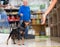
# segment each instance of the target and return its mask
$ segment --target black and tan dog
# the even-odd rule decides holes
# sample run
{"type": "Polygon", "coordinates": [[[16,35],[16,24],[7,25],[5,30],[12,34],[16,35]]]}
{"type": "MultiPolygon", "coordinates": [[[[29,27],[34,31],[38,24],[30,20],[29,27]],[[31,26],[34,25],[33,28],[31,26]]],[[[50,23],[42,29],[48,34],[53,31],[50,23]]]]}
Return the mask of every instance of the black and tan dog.
{"type": "MultiPolygon", "coordinates": [[[[22,41],[24,41],[24,36],[25,32],[24,34],[25,29],[25,25],[26,24],[22,23],[23,27],[22,25],[21,27],[19,23],[18,26],[16,28],[12,29],[12,30],[7,40],[7,44],[8,44],[8,40],[11,38],[12,39],[14,44],[16,44],[15,40],[18,39],[18,40],[22,39],[22,41]]],[[[24,42],[22,42],[22,43],[23,43],[24,42]]]]}

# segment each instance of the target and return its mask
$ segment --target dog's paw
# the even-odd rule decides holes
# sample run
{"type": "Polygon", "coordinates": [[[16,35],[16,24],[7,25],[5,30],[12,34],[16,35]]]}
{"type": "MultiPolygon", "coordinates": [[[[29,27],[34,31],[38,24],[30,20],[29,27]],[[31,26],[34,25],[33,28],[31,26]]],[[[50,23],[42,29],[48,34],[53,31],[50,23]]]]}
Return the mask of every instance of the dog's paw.
{"type": "Polygon", "coordinates": [[[12,43],[15,44],[17,43],[12,43]]]}
{"type": "Polygon", "coordinates": [[[26,44],[21,44],[24,45],[26,44]]]}
{"type": "Polygon", "coordinates": [[[16,44],[20,45],[22,44],[18,43],[16,44]]]}
{"type": "Polygon", "coordinates": [[[8,41],[6,44],[8,45],[8,41]]]}

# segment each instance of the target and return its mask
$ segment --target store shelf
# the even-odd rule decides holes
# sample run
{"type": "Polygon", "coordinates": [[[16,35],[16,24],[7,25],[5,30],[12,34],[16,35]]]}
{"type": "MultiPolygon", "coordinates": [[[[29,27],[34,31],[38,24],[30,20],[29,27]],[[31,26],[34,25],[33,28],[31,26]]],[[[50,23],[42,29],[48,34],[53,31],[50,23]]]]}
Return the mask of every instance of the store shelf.
{"type": "Polygon", "coordinates": [[[57,26],[57,22],[56,24],[50,24],[50,27],[55,26],[57,26]]]}
{"type": "Polygon", "coordinates": [[[57,9],[57,12],[58,22],[60,21],[60,5],[57,9]]]}
{"type": "Polygon", "coordinates": [[[52,18],[51,16],[49,19],[50,20],[50,24],[52,24],[53,23],[52,18]]]}
{"type": "Polygon", "coordinates": [[[44,13],[42,12],[34,12],[31,14],[36,15],[38,14],[39,15],[44,13]]]}
{"type": "Polygon", "coordinates": [[[60,20],[59,22],[56,24],[60,24],[60,20]]]}
{"type": "Polygon", "coordinates": [[[33,18],[30,20],[35,20],[33,19],[37,20],[41,20],[41,18],[33,18]]]}
{"type": "Polygon", "coordinates": [[[43,27],[47,25],[43,25],[42,27],[41,22],[41,17],[43,13],[41,12],[37,12],[39,11],[35,12],[32,12],[32,13],[31,17],[32,15],[31,20],[31,26],[32,24],[34,31],[35,29],[36,36],[38,36],[42,33],[39,33],[43,31],[45,33],[43,34],[47,34],[45,32],[45,27],[43,27]],[[41,29],[42,28],[44,29],[41,29]]]}
{"type": "Polygon", "coordinates": [[[5,11],[6,11],[8,16],[11,15],[18,15],[18,8],[13,8],[15,9],[12,8],[10,9],[5,9],[5,11]]]}
{"type": "Polygon", "coordinates": [[[6,12],[10,13],[14,12],[18,12],[18,9],[5,9],[6,12]]]}
{"type": "Polygon", "coordinates": [[[19,10],[19,8],[3,8],[6,10],[19,10]]]}
{"type": "Polygon", "coordinates": [[[60,37],[60,22],[58,25],[58,37],[60,37]]]}
{"type": "Polygon", "coordinates": [[[52,38],[53,35],[53,27],[50,27],[50,34],[52,38]]]}
{"type": "Polygon", "coordinates": [[[53,26],[54,33],[54,37],[58,37],[58,31],[57,33],[58,29],[57,31],[57,26],[53,26]]]}
{"type": "Polygon", "coordinates": [[[51,15],[49,17],[49,21],[50,31],[51,37],[56,37],[60,38],[60,5],[57,5],[56,8],[55,7],[49,15],[51,15]]]}
{"type": "Polygon", "coordinates": [[[58,0],[56,4],[56,7],[60,6],[60,0],[58,0]]]}
{"type": "Polygon", "coordinates": [[[11,15],[9,14],[14,15],[18,15],[18,12],[14,12],[10,13],[12,12],[7,12],[7,15],[11,15]]]}
{"type": "Polygon", "coordinates": [[[52,17],[53,21],[52,20],[53,24],[56,24],[57,22],[57,14],[55,9],[52,15],[53,19],[52,17]]]}

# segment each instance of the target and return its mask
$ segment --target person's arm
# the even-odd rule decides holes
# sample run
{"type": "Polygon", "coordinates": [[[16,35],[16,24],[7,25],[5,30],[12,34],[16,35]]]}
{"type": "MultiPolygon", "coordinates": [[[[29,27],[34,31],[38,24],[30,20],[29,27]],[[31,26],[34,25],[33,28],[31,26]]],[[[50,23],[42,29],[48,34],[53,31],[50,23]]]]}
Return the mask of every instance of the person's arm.
{"type": "Polygon", "coordinates": [[[18,15],[20,16],[24,15],[22,13],[22,7],[20,7],[19,10],[18,15]]]}
{"type": "Polygon", "coordinates": [[[31,15],[30,8],[29,9],[29,17],[31,20],[31,15]]]}
{"type": "Polygon", "coordinates": [[[29,22],[31,22],[31,15],[30,6],[29,9],[29,20],[30,18],[29,22]]]}
{"type": "Polygon", "coordinates": [[[47,16],[48,13],[49,15],[49,13],[54,7],[57,1],[58,0],[52,0],[50,5],[44,15],[47,16]]]}
{"type": "Polygon", "coordinates": [[[42,24],[45,24],[46,17],[54,7],[57,1],[58,0],[52,0],[50,5],[47,10],[44,14],[42,20],[42,24]]]}

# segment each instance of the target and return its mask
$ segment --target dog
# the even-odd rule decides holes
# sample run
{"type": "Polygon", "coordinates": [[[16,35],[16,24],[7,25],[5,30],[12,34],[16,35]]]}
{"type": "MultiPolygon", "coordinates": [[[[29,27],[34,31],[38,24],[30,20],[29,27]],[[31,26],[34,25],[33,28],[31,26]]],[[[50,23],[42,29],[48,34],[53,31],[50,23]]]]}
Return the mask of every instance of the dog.
{"type": "Polygon", "coordinates": [[[24,32],[25,31],[25,25],[23,21],[22,25],[18,24],[18,26],[16,28],[12,29],[12,31],[10,32],[10,34],[7,40],[7,45],[8,45],[8,42],[10,38],[13,40],[13,44],[16,44],[15,40],[18,39],[19,40],[24,38],[24,34],[26,33],[24,32]],[[23,25],[23,26],[22,26],[23,25]]]}
{"type": "Polygon", "coordinates": [[[19,41],[19,31],[18,33],[17,29],[12,29],[12,30],[7,40],[7,45],[8,43],[9,38],[10,40],[10,36],[13,41],[13,44],[16,44],[15,41],[17,38],[19,41]]]}

